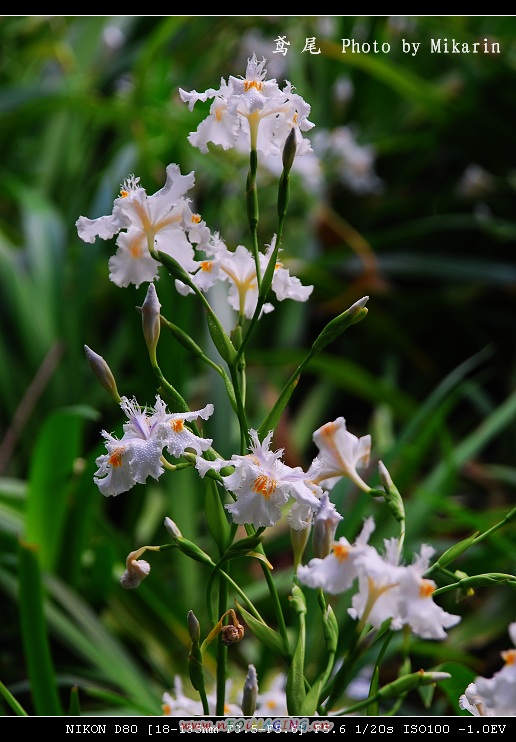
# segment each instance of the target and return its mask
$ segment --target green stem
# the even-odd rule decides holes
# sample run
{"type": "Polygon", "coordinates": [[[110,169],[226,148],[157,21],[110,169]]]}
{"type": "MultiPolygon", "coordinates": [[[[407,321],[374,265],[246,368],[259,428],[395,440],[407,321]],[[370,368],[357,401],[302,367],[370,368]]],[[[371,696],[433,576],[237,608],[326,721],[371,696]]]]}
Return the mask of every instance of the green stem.
{"type": "MultiPolygon", "coordinates": [[[[326,636],[327,641],[326,645],[327,653],[327,661],[326,666],[320,677],[320,687],[323,688],[327,683],[331,675],[334,665],[336,655],[337,637],[334,638],[334,643],[328,644],[328,637],[326,636]]],[[[317,591],[318,602],[324,621],[327,610],[327,604],[323,588],[318,588],[317,591]]],[[[297,585],[298,580],[296,575],[294,581],[297,585]]]]}
{"type": "Polygon", "coordinates": [[[479,535],[473,540],[473,544],[476,544],[487,538],[498,530],[512,521],[516,518],[516,508],[513,508],[503,519],[496,524],[479,535]]]}
{"type": "MultiPolygon", "coordinates": [[[[386,636],[377,658],[373,673],[369,695],[374,695],[378,689],[378,677],[382,660],[393,637],[393,632],[389,631],[386,636]],[[376,686],[372,686],[374,682],[376,686]]],[[[378,701],[372,701],[371,705],[368,709],[368,715],[378,715],[378,701]]]]}
{"type": "Polygon", "coordinates": [[[206,692],[204,688],[203,688],[198,691],[199,693],[203,708],[203,713],[206,715],[210,715],[209,703],[207,697],[206,692]]]}
{"type": "Polygon", "coordinates": [[[448,577],[455,582],[457,575],[441,565],[441,560],[446,561],[442,558],[447,556],[446,564],[453,560],[453,556],[458,556],[468,549],[484,540],[501,528],[511,522],[516,518],[516,508],[513,508],[510,512],[505,515],[503,519],[482,533],[470,538],[469,540],[465,540],[461,549],[454,555],[454,546],[443,555],[426,571],[425,576],[429,576],[435,572],[438,572],[448,577]]]}
{"type": "MultiPolygon", "coordinates": [[[[284,168],[279,182],[278,193],[278,227],[276,235],[276,239],[275,248],[271,256],[263,279],[263,283],[258,279],[259,273],[259,267],[257,259],[258,246],[253,244],[257,273],[258,296],[257,305],[249,324],[241,345],[237,352],[237,361],[243,353],[251,337],[254,327],[260,316],[264,304],[271,286],[274,275],[275,267],[282,239],[283,229],[287,210],[289,195],[289,166],[288,170],[284,168]]],[[[253,160],[251,156],[251,166],[250,175],[252,168],[253,160]]]]}
{"type": "Polygon", "coordinates": [[[326,702],[322,705],[322,715],[328,715],[337,699],[345,690],[349,682],[356,661],[360,654],[360,642],[361,632],[356,630],[353,635],[350,646],[340,668],[323,690],[320,696],[321,699],[327,698],[326,702]]]}
{"type": "Polygon", "coordinates": [[[214,564],[214,570],[212,571],[208,580],[206,591],[207,591],[207,605],[209,616],[209,620],[212,625],[216,624],[217,620],[213,613],[211,596],[215,579],[219,575],[234,589],[243,600],[249,610],[257,619],[263,623],[266,623],[252,602],[236,582],[232,579],[228,573],[224,571],[214,564]]]}
{"type": "MultiPolygon", "coordinates": [[[[217,641],[217,667],[216,674],[217,678],[216,685],[216,714],[220,716],[225,716],[225,702],[226,685],[227,669],[227,646],[223,643],[219,637],[217,641]]],[[[228,591],[226,581],[219,581],[219,616],[223,616],[227,609],[228,591]]]]}
{"type": "Polygon", "coordinates": [[[259,216],[259,210],[256,181],[257,167],[258,160],[255,142],[251,142],[250,165],[246,186],[246,199],[248,219],[251,235],[252,251],[255,263],[258,290],[260,290],[261,284],[261,270],[259,258],[258,235],[257,235],[259,216]]]}
{"type": "Polygon", "coordinates": [[[246,412],[244,402],[240,376],[236,364],[231,364],[229,367],[234,390],[235,391],[236,409],[240,430],[240,449],[241,455],[245,455],[248,451],[249,445],[249,431],[246,412]]]}
{"type": "Polygon", "coordinates": [[[279,221],[275,247],[271,255],[262,281],[259,285],[259,290],[256,308],[250,321],[247,328],[240,347],[237,351],[236,358],[236,363],[242,355],[252,335],[255,326],[261,314],[263,306],[266,300],[273,278],[283,231],[284,218],[282,217],[279,221]]]}
{"type": "MultiPolygon", "coordinates": [[[[275,614],[279,632],[288,648],[289,644],[286,625],[276,585],[273,579],[270,571],[266,564],[260,562],[268,587],[270,597],[275,614]]],[[[253,535],[257,533],[254,527],[250,525],[245,526],[248,535],[253,535]]],[[[255,550],[266,556],[262,545],[260,544],[255,550]]]]}

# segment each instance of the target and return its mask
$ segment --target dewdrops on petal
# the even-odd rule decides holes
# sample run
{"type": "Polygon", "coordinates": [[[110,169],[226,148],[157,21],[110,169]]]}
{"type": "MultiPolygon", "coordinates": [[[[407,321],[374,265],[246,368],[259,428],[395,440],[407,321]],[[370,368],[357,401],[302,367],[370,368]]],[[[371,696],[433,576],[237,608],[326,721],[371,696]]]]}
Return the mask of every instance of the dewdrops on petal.
{"type": "Polygon", "coordinates": [[[130,435],[126,438],[118,439],[105,431],[101,431],[106,443],[107,454],[100,455],[96,460],[98,468],[94,476],[94,481],[103,495],[108,496],[113,496],[129,490],[137,483],[144,483],[150,475],[157,480],[164,471],[160,462],[162,451],[161,443],[151,438],[145,439],[130,435]]]}
{"type": "Polygon", "coordinates": [[[191,111],[197,101],[205,102],[209,99],[213,99],[208,116],[189,137],[191,144],[206,153],[210,142],[226,149],[237,146],[248,151],[257,149],[267,155],[281,153],[286,139],[292,128],[296,127],[299,155],[311,150],[310,142],[302,137],[301,132],[309,130],[315,125],[308,120],[310,106],[294,91],[288,80],[284,88],[280,89],[275,79],[266,80],[265,58],[258,62],[255,54],[248,61],[245,78],[230,76],[227,83],[222,78],[219,90],[211,88],[202,93],[179,90],[181,99],[186,102],[191,111]]]}
{"type": "Polygon", "coordinates": [[[162,464],[162,454],[165,447],[174,456],[178,458],[184,454],[186,450],[192,449],[199,454],[208,449],[213,441],[196,436],[183,423],[198,418],[206,419],[213,413],[213,405],[208,405],[201,410],[187,413],[168,413],[164,402],[157,394],[154,408],[142,409],[136,400],[122,397],[120,405],[127,417],[123,427],[123,437],[119,439],[103,430],[102,434],[106,440],[107,453],[98,457],[96,461],[98,469],[93,478],[103,495],[117,495],[130,489],[136,484],[144,484],[149,476],[157,480],[164,471],[162,464]]]}
{"type": "Polygon", "coordinates": [[[348,431],[343,416],[322,426],[314,432],[313,439],[320,451],[319,456],[322,462],[322,470],[316,482],[326,489],[331,489],[341,477],[346,476],[361,489],[368,492],[371,488],[361,479],[356,468],[368,466],[371,448],[371,436],[367,435],[359,438],[348,431]]]}
{"type": "Polygon", "coordinates": [[[219,472],[221,468],[226,466],[231,465],[231,462],[220,458],[213,460],[213,461],[205,459],[201,456],[197,455],[195,463],[195,466],[201,478],[204,478],[208,471],[212,469],[216,472],[219,472]]]}
{"type": "Polygon", "coordinates": [[[188,450],[194,450],[199,456],[212,445],[212,439],[205,438],[195,435],[184,423],[201,418],[206,420],[213,414],[214,408],[212,404],[206,405],[203,409],[185,413],[167,413],[165,404],[157,397],[154,416],[152,418],[153,425],[158,426],[158,435],[169,453],[178,459],[188,450]]]}
{"type": "MultiPolygon", "coordinates": [[[[505,665],[490,678],[479,676],[475,678],[474,682],[468,685],[464,693],[459,700],[460,708],[467,711],[476,716],[516,716],[516,649],[512,648],[501,652],[505,665]]],[[[509,625],[509,634],[514,644],[516,644],[516,622],[509,625]]]]}

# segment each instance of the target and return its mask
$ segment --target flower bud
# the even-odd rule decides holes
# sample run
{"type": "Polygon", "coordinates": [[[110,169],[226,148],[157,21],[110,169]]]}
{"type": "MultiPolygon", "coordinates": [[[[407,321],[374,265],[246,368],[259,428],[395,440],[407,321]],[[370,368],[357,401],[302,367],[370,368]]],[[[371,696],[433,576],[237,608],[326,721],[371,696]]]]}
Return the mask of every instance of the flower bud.
{"type": "Polygon", "coordinates": [[[339,633],[338,623],[333,608],[328,605],[323,615],[323,628],[327,651],[334,654],[337,650],[337,645],[339,633]]]}
{"type": "Polygon", "coordinates": [[[382,461],[378,461],[378,468],[380,479],[386,491],[389,491],[394,485],[389,473],[382,461]]]}
{"type": "Polygon", "coordinates": [[[389,473],[382,461],[378,461],[378,468],[379,474],[382,484],[385,489],[384,499],[394,517],[401,523],[405,521],[405,512],[402,498],[389,473]]]}
{"type": "Polygon", "coordinates": [[[144,337],[150,354],[151,360],[156,364],[156,349],[160,333],[160,310],[161,306],[158,299],[154,283],[150,283],[147,292],[145,300],[142,306],[142,324],[144,337]]]}
{"type": "Polygon", "coordinates": [[[121,400],[114,377],[106,361],[86,345],[84,345],[84,348],[87,360],[90,367],[97,379],[106,391],[111,394],[117,403],[121,403],[121,400]]]}
{"type": "Polygon", "coordinates": [[[343,518],[336,510],[334,504],[330,502],[328,493],[324,492],[320,500],[320,506],[313,521],[312,540],[313,553],[315,557],[323,559],[330,553],[332,545],[335,539],[335,534],[338,524],[343,518]]]}
{"type": "Polygon", "coordinates": [[[427,672],[421,670],[401,677],[382,687],[378,692],[378,697],[383,700],[399,697],[400,694],[404,693],[423,685],[433,684],[451,678],[450,674],[446,672],[436,671],[427,672]]]}
{"type": "Polygon", "coordinates": [[[242,704],[241,706],[243,715],[246,717],[252,717],[255,713],[258,691],[257,674],[254,665],[249,664],[246,678],[244,684],[243,691],[242,704]]]}
{"type": "Polygon", "coordinates": [[[188,612],[187,620],[189,636],[193,643],[198,643],[200,639],[200,625],[198,620],[192,610],[188,612]]]}
{"type": "Polygon", "coordinates": [[[300,587],[295,584],[292,589],[291,594],[289,598],[290,605],[298,616],[306,614],[306,602],[305,597],[300,587]]]}
{"type": "Polygon", "coordinates": [[[295,158],[297,148],[296,133],[295,127],[292,127],[287,137],[283,148],[282,157],[283,170],[287,174],[290,172],[295,158]]]}
{"type": "Polygon", "coordinates": [[[182,538],[182,534],[181,532],[173,520],[167,516],[164,521],[165,526],[170,535],[174,538],[182,538]]]}
{"type": "Polygon", "coordinates": [[[364,296],[356,302],[344,312],[339,315],[329,322],[321,332],[312,345],[312,349],[313,353],[318,353],[322,351],[324,347],[333,341],[350,326],[359,322],[367,315],[368,310],[365,305],[370,297],[364,296]]]}
{"type": "Polygon", "coordinates": [[[183,537],[177,537],[177,545],[182,552],[187,556],[203,564],[214,566],[213,562],[209,556],[193,542],[183,537]]]}
{"type": "Polygon", "coordinates": [[[293,552],[294,562],[294,571],[297,571],[297,567],[301,564],[303,556],[311,531],[311,523],[308,523],[306,527],[302,529],[294,528],[290,528],[290,538],[293,552]]]}

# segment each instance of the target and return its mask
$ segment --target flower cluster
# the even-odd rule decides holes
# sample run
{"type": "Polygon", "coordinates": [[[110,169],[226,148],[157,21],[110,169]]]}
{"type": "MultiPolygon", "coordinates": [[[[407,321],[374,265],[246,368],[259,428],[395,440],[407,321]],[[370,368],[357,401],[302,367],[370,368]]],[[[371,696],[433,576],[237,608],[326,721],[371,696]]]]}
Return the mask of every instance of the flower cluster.
{"type": "Polygon", "coordinates": [[[224,487],[235,495],[237,501],[225,506],[237,524],[249,523],[257,527],[271,527],[282,517],[283,509],[289,502],[292,506],[287,517],[290,527],[296,530],[303,530],[310,525],[313,514],[319,511],[323,494],[345,476],[367,492],[369,488],[358,474],[356,468],[368,464],[371,440],[369,435],[359,439],[346,429],[344,418],[340,417],[316,430],[312,436],[320,452],[305,472],[301,467],[291,468],[281,460],[284,450],[270,451],[273,430],[260,442],[257,431],[252,429],[249,433],[251,441],[249,454],[243,455],[234,454],[229,461],[219,458],[214,461],[207,461],[199,455],[196,466],[202,478],[210,468],[218,472],[225,467],[233,467],[233,472],[223,477],[224,487]]]}
{"type": "MultiPolygon", "coordinates": [[[[191,111],[197,102],[211,101],[209,114],[188,138],[192,145],[207,153],[209,144],[248,150],[251,161],[245,189],[251,249],[240,243],[233,251],[192,209],[186,194],[194,186],[194,173],[182,175],[177,164],[167,166],[165,187],[149,197],[136,176],[126,179],[109,215],[91,219],[81,216],[76,223],[79,236],[86,242],[116,237],[117,251],[109,260],[110,279],[120,286],[150,284],[141,310],[143,333],[160,394],[177,402],[181,412],[170,412],[158,393],[153,406],[142,407],[134,398],[120,397],[115,379],[104,359],[85,346],[89,366],[125,414],[122,437],[102,431],[107,452],[97,457],[94,481],[104,496],[118,495],[151,478],[157,480],[165,471],[191,467],[206,484],[207,527],[217,546],[217,558],[184,536],[173,520],[165,517],[165,526],[174,544],[142,546],[129,554],[120,583],[124,589],[136,588],[150,573],[150,563],[140,557],[145,553],[176,549],[206,567],[209,632],[201,643],[201,624],[190,610],[187,622],[191,645],[189,660],[190,681],[201,698],[194,700],[185,695],[179,674],[172,690],[162,696],[164,715],[287,715],[328,713],[361,668],[363,648],[369,651],[386,630],[411,632],[422,639],[443,640],[462,617],[447,612],[434,601],[440,572],[447,579],[443,592],[472,582],[447,568],[456,552],[430,566],[435,549],[427,543],[406,560],[404,503],[383,462],[376,462],[383,491],[366,484],[371,455],[371,435],[357,436],[348,430],[344,416],[337,416],[314,430],[311,442],[318,452],[306,466],[289,466],[283,448],[273,449],[274,427],[286,407],[306,364],[344,331],[366,315],[367,296],[325,325],[261,424],[252,428],[247,408],[246,353],[258,316],[274,310],[273,300],[306,302],[314,289],[290,274],[282,243],[292,163],[299,154],[314,154],[303,133],[311,129],[310,107],[287,82],[281,90],[275,79],[266,80],[265,61],[252,56],[244,78],[233,77],[202,93],[179,91],[191,111]],[[197,425],[214,413],[213,403],[193,411],[160,370],[157,351],[162,327],[167,327],[178,342],[223,379],[239,430],[238,452],[225,440],[222,457],[197,425]],[[218,670],[216,694],[207,696],[203,656],[210,642],[222,640],[224,651],[244,637],[244,621],[263,646],[275,647],[291,665],[268,692],[259,693],[255,667],[249,664],[240,704],[231,693],[231,683],[225,684],[226,657],[218,670]],[[344,517],[336,508],[335,486],[344,478],[372,500],[379,501],[399,527],[398,537],[385,538],[381,550],[371,543],[376,524],[373,517],[364,518],[362,529],[353,542],[336,532],[344,517]],[[155,285],[160,265],[167,269],[179,295],[199,302],[219,361],[212,360],[189,334],[162,315],[155,285]],[[289,526],[293,553],[291,606],[299,625],[294,648],[262,541],[262,529],[274,527],[283,517],[289,526]],[[274,158],[281,171],[278,187],[277,231],[267,244],[258,232],[257,154],[263,159],[274,158]],[[309,610],[303,587],[317,589],[328,659],[314,683],[304,675],[304,616],[309,610]],[[278,630],[271,628],[226,563],[243,556],[261,561],[278,630]],[[324,593],[334,596],[351,591],[347,615],[356,621],[356,633],[345,640],[346,654],[339,658],[340,627],[324,593]],[[238,316],[232,332],[224,330],[208,298],[216,284],[226,287],[228,304],[238,316]],[[312,539],[312,558],[303,558],[310,535],[312,539]],[[246,537],[236,540],[237,526],[244,526],[246,537]],[[236,608],[226,609],[232,590],[236,608]]],[[[516,649],[502,653],[506,666],[490,679],[477,677],[460,699],[460,708],[476,715],[514,714],[516,702],[516,649]]],[[[348,185],[358,192],[373,192],[381,185],[373,171],[373,151],[358,146],[350,130],[343,128],[319,145],[326,154],[338,153],[354,173],[348,185]]],[[[373,677],[355,705],[362,710],[425,684],[441,681],[449,674],[417,672],[395,679],[383,696],[379,686],[381,649],[373,677]]],[[[516,622],[508,630],[516,645],[516,622]]]]}
{"type": "Polygon", "coordinates": [[[423,578],[435,549],[424,544],[410,565],[399,565],[399,539],[385,540],[385,554],[381,555],[368,541],[375,527],[373,519],[367,518],[361,532],[352,545],[344,536],[334,543],[330,554],[322,559],[314,557],[307,565],[298,567],[299,580],[310,587],[323,589],[330,594],[338,594],[350,589],[358,579],[358,591],[353,595],[352,606],[348,611],[352,617],[378,628],[389,618],[391,630],[399,630],[405,625],[409,626],[414,634],[422,638],[442,639],[446,637],[445,629],[452,627],[460,621],[460,616],[449,614],[433,602],[432,595],[436,587],[435,581],[423,578]]]}
{"type": "MultiPolygon", "coordinates": [[[[95,238],[109,239],[117,233],[117,253],[109,259],[110,279],[123,288],[133,283],[137,288],[143,283],[157,280],[160,263],[156,258],[157,250],[173,258],[185,274],[185,279],[205,293],[218,282],[228,282],[228,304],[241,315],[249,319],[253,316],[258,300],[257,266],[252,254],[245,246],[240,245],[233,251],[229,250],[218,233],[212,234],[200,216],[192,212],[188,201],[183,194],[193,185],[194,175],[182,176],[177,165],[170,164],[167,169],[167,184],[153,196],[148,196],[135,177],[131,176],[123,183],[121,196],[115,199],[112,214],[92,220],[82,216],[76,222],[79,236],[86,242],[94,242],[95,238]]],[[[278,260],[275,266],[271,289],[279,301],[287,299],[305,302],[312,292],[314,286],[303,286],[298,278],[292,275],[278,260]]],[[[276,240],[275,234],[264,252],[259,254],[260,271],[264,273],[275,250],[276,240]]],[[[175,285],[179,293],[186,296],[194,290],[182,280],[176,278],[175,285]]],[[[267,301],[261,309],[261,314],[271,312],[275,307],[267,301]]]]}
{"type": "MultiPolygon", "coordinates": [[[[230,251],[217,234],[204,249],[205,259],[198,261],[191,277],[191,281],[200,290],[205,292],[219,281],[225,281],[229,283],[228,302],[235,311],[249,319],[253,317],[258,301],[258,286],[256,264],[251,252],[240,244],[235,251],[230,251]]],[[[312,292],[314,286],[303,286],[298,278],[291,276],[289,271],[280,262],[276,262],[271,288],[278,300],[291,299],[303,302],[307,300],[312,292]]],[[[259,262],[262,276],[275,250],[276,238],[275,234],[265,252],[259,254],[259,262]]],[[[181,282],[176,280],[176,289],[184,295],[193,292],[190,288],[181,282]]],[[[261,309],[262,314],[271,312],[274,308],[270,302],[266,302],[261,309]]]]}

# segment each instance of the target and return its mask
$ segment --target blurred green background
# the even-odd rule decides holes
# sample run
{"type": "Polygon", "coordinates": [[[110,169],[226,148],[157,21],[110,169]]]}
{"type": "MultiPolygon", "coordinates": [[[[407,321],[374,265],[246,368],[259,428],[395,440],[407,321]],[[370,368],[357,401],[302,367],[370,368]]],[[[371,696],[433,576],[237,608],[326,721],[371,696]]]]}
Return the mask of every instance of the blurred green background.
{"type": "MultiPolygon", "coordinates": [[[[248,242],[244,195],[247,157],[233,150],[202,154],[186,141],[209,110],[200,103],[190,113],[177,92],[219,87],[221,77],[244,75],[247,57],[267,58],[268,77],[290,81],[311,106],[311,140],[319,158],[316,170],[297,162],[283,242],[286,266],[314,290],[308,305],[285,301],[262,320],[248,357],[250,420],[256,426],[320,329],[359,297],[369,295],[367,319],[343,335],[308,367],[276,434],[277,447],[285,446],[287,464],[307,466],[316,452],[310,437],[317,426],[342,415],[355,435],[373,434],[373,454],[369,478],[374,485],[378,458],[386,463],[407,504],[407,556],[425,542],[440,550],[499,521],[515,506],[516,394],[516,219],[516,18],[507,16],[0,16],[0,588],[3,620],[0,636],[0,679],[31,716],[68,708],[71,687],[78,686],[83,713],[160,713],[161,695],[187,667],[186,611],[203,612],[204,570],[178,553],[152,560],[153,572],[137,591],[123,592],[118,582],[128,552],[142,545],[165,543],[164,515],[176,520],[184,535],[210,549],[199,484],[188,470],[106,500],[92,482],[96,457],[102,452],[101,429],[120,432],[121,413],[96,381],[85,361],[84,343],[107,359],[122,394],[153,403],[156,388],[135,308],[142,303],[147,287],[120,289],[109,281],[107,262],[114,250],[113,241],[85,244],[78,239],[74,223],[81,214],[92,218],[109,213],[123,179],[133,172],[150,195],[162,186],[169,162],[197,175],[192,205],[231,248],[248,242]],[[499,44],[500,53],[431,53],[431,38],[466,43],[499,44]],[[46,662],[36,662],[28,616],[39,607],[51,650],[46,662]],[[391,44],[389,54],[342,53],[343,39],[391,44]],[[48,697],[37,691],[51,676],[57,690],[48,697]],[[403,41],[421,44],[415,56],[403,53],[403,41]],[[289,41],[287,55],[275,52],[279,36],[289,41]]],[[[464,617],[445,643],[414,643],[415,668],[451,661],[474,674],[490,674],[500,667],[499,651],[510,646],[506,625],[516,617],[514,591],[500,586],[481,589],[457,605],[451,597],[441,604],[464,617]]],[[[161,367],[194,410],[212,400],[219,412],[206,426],[219,451],[230,456],[236,429],[219,383],[166,336],[160,341],[161,367]]],[[[515,526],[510,524],[460,559],[454,567],[469,572],[516,572],[515,526]]],[[[202,343],[207,340],[193,301],[179,296],[165,274],[157,287],[164,314],[202,343]]],[[[381,515],[380,506],[362,498],[342,481],[334,492],[343,520],[338,534],[353,537],[365,514],[381,515]]],[[[266,547],[285,601],[292,576],[288,532],[280,527],[267,537],[266,547]]],[[[259,173],[260,231],[264,245],[275,231],[276,176],[265,165],[259,173]]],[[[236,668],[255,661],[261,678],[276,670],[271,659],[250,640],[233,653],[236,668]]],[[[267,616],[266,590],[245,563],[240,575],[267,616]]],[[[458,713],[454,692],[436,699],[434,713],[458,713]]],[[[315,613],[308,661],[316,665],[321,644],[315,613]]],[[[406,715],[425,713],[417,696],[405,706],[406,715]]],[[[394,524],[381,522],[376,538],[395,534],[394,524]]],[[[341,617],[347,608],[344,596],[334,604],[341,617]]],[[[463,668],[456,681],[462,693],[463,668]]],[[[13,711],[0,701],[1,714],[13,711]]]]}

